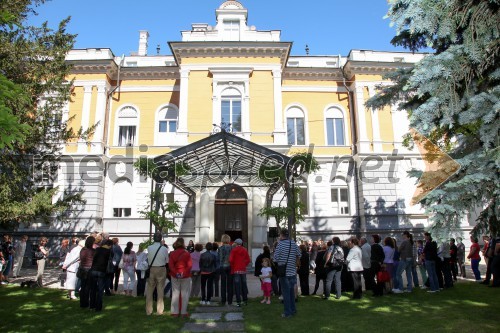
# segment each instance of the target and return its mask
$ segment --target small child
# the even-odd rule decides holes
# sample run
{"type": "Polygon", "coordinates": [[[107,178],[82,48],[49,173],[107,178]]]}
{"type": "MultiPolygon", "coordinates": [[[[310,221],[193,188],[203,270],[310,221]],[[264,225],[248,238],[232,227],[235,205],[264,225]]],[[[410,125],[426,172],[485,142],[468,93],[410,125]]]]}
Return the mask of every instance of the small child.
{"type": "Polygon", "coordinates": [[[261,302],[262,304],[266,303],[267,304],[271,304],[271,294],[272,288],[271,284],[272,270],[270,266],[270,259],[268,258],[263,258],[262,260],[262,264],[261,275],[259,276],[261,280],[261,289],[263,292],[263,299],[261,302]]]}

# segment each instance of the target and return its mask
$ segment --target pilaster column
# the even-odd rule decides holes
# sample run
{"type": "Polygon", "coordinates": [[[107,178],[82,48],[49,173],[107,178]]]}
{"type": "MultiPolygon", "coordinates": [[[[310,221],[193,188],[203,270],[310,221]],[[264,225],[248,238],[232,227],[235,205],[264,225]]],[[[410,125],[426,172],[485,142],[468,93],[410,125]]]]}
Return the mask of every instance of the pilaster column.
{"type": "Polygon", "coordinates": [[[198,229],[197,238],[200,243],[204,244],[210,240],[210,228],[209,207],[210,201],[209,194],[207,190],[202,190],[200,197],[200,221],[198,229]]]}
{"type": "Polygon", "coordinates": [[[101,85],[97,86],[97,99],[95,117],[95,123],[96,125],[93,137],[91,152],[95,154],[103,154],[104,150],[103,151],[104,145],[103,140],[104,126],[107,124],[104,124],[105,119],[106,101],[106,97],[108,89],[106,83],[101,85]]]}
{"type": "Polygon", "coordinates": [[[393,132],[394,148],[400,152],[403,150],[408,151],[407,148],[402,145],[403,137],[409,130],[410,125],[409,124],[408,114],[407,114],[406,110],[399,110],[397,105],[393,104],[391,107],[391,115],[393,128],[393,132]]]}
{"type": "Polygon", "coordinates": [[[282,91],[282,73],[281,69],[272,70],[273,76],[274,104],[274,121],[275,125],[273,134],[274,136],[274,144],[287,144],[287,139],[286,132],[283,126],[283,114],[282,91]]]}
{"type": "MultiPolygon", "coordinates": [[[[90,85],[86,85],[85,87],[84,85],[84,90],[82,110],[82,115],[81,126],[84,131],[88,129],[89,125],[90,112],[91,106],[92,90],[92,86],[90,85]]],[[[86,143],[82,140],[79,140],[78,145],[77,153],[82,154],[84,154],[88,152],[86,143]]]]}
{"type": "Polygon", "coordinates": [[[187,143],[188,127],[188,100],[189,78],[190,70],[186,69],[180,69],[180,90],[179,113],[179,121],[177,135],[181,141],[180,143],[187,143]]]}
{"type": "MultiPolygon", "coordinates": [[[[372,108],[370,109],[371,113],[372,124],[373,146],[374,152],[382,152],[382,140],[380,136],[380,129],[379,112],[376,108],[372,108]]],[[[375,88],[372,84],[371,86],[368,86],[368,89],[370,98],[374,96],[375,94],[375,88]]]]}
{"type": "Polygon", "coordinates": [[[366,153],[370,152],[370,143],[367,136],[366,119],[366,110],[364,105],[365,101],[364,102],[363,86],[360,84],[355,84],[354,90],[355,96],[355,101],[357,120],[358,144],[357,142],[358,148],[358,153],[366,153]]]}

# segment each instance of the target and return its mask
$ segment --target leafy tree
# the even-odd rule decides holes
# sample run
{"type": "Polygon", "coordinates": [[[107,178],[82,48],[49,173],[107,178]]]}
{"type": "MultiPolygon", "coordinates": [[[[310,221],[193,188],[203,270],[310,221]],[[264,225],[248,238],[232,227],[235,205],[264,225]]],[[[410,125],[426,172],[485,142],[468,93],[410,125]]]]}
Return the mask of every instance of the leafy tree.
{"type": "MultiPolygon", "coordinates": [[[[149,195],[150,205],[140,212],[142,217],[150,220],[150,221],[155,227],[156,231],[162,232],[176,231],[177,226],[174,221],[173,216],[182,212],[181,206],[177,201],[169,202],[164,200],[164,195],[162,190],[164,185],[163,183],[156,183],[154,188],[149,195]]],[[[159,170],[153,160],[149,158],[147,159],[139,159],[134,163],[134,167],[141,176],[148,178],[154,178],[158,176],[159,170]]],[[[167,181],[174,184],[177,177],[184,175],[189,170],[188,166],[181,164],[175,164],[174,168],[166,171],[167,175],[163,176],[167,181]]]]}
{"type": "Polygon", "coordinates": [[[0,224],[14,226],[20,222],[29,223],[38,218],[48,219],[56,214],[67,211],[73,204],[82,202],[80,190],[65,191],[63,198],[53,202],[54,195],[58,190],[49,186],[41,187],[41,183],[49,184],[56,178],[62,144],[74,138],[86,138],[94,129],[75,131],[62,121],[62,109],[71,97],[71,82],[66,82],[71,68],[65,61],[66,54],[73,47],[75,36],[66,32],[67,19],[61,22],[56,30],[49,29],[46,22],[40,27],[27,26],[26,20],[31,15],[36,15],[36,7],[44,3],[44,0],[5,0],[0,2],[0,90],[0,122],[2,126],[0,132],[0,151],[0,224]]]}
{"type": "Polygon", "coordinates": [[[303,222],[305,218],[303,214],[305,207],[303,203],[299,201],[300,189],[293,186],[295,179],[299,178],[305,174],[311,173],[320,170],[319,164],[311,153],[299,152],[291,157],[288,165],[283,168],[278,168],[271,166],[262,165],[259,170],[258,175],[261,180],[277,189],[282,188],[287,197],[287,202],[286,207],[278,206],[270,206],[271,202],[260,210],[259,215],[268,218],[273,216],[276,220],[278,229],[284,227],[288,227],[294,238],[296,234],[296,224],[303,222]]]}
{"type": "Polygon", "coordinates": [[[388,16],[398,32],[391,42],[415,52],[423,48],[431,48],[434,52],[427,55],[412,68],[404,68],[386,76],[395,83],[391,86],[380,87],[379,93],[367,102],[368,107],[380,108],[386,105],[399,104],[399,109],[406,109],[409,114],[410,126],[437,145],[460,164],[461,169],[446,182],[426,196],[421,203],[432,216],[434,232],[447,235],[456,230],[464,216],[479,207],[482,211],[474,231],[499,230],[499,165],[500,161],[499,140],[499,106],[500,88],[498,84],[500,79],[499,53],[500,49],[500,21],[499,0],[390,0],[388,16]]]}

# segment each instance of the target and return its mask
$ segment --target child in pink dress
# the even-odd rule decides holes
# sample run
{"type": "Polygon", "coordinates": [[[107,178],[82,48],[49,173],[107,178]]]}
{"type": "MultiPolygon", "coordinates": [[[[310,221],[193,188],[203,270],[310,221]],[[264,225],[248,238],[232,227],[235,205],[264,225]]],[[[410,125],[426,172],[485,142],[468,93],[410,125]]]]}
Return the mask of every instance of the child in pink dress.
{"type": "Polygon", "coordinates": [[[271,304],[271,292],[272,288],[271,284],[272,270],[270,266],[270,259],[268,258],[263,258],[262,260],[262,264],[261,275],[259,276],[261,280],[261,289],[263,292],[263,299],[261,302],[262,304],[266,303],[267,304],[271,304]]]}

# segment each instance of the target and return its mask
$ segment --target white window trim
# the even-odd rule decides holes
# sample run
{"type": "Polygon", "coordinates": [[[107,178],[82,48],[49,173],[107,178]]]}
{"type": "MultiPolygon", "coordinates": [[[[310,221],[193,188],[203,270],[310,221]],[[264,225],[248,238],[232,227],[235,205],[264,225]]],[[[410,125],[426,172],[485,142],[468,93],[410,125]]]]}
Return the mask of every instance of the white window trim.
{"type": "MultiPolygon", "coordinates": [[[[330,195],[330,206],[332,210],[334,216],[351,216],[355,214],[353,214],[352,197],[353,199],[352,187],[347,183],[345,178],[342,176],[337,176],[335,179],[331,180],[329,185],[330,185],[329,189],[330,195]],[[348,194],[347,201],[347,206],[349,210],[348,214],[341,214],[340,211],[340,206],[334,208],[334,206],[331,195],[331,190],[334,189],[340,189],[344,187],[347,191],[347,196],[348,194]],[[336,211],[333,210],[336,209],[336,211]]],[[[339,196],[339,201],[337,202],[341,202],[339,196]]],[[[340,196],[340,191],[339,194],[340,196]]]]}
{"type": "Polygon", "coordinates": [[[303,112],[304,120],[304,145],[295,145],[298,146],[307,146],[309,145],[309,141],[308,120],[308,112],[306,108],[301,104],[297,103],[294,103],[290,104],[285,107],[283,128],[285,129],[287,143],[288,145],[287,128],[287,122],[288,116],[287,114],[289,110],[290,109],[294,107],[299,108],[303,112]]]}
{"type": "MultiPolygon", "coordinates": [[[[123,104],[119,108],[118,107],[115,115],[114,130],[113,146],[120,147],[125,147],[123,146],[118,146],[119,138],[119,126],[120,128],[119,119],[119,115],[121,111],[125,108],[129,107],[134,108],[137,113],[137,120],[135,125],[136,127],[136,138],[133,146],[137,146],[140,141],[139,139],[140,137],[140,118],[141,118],[140,114],[140,110],[136,105],[130,104],[123,104]]],[[[123,125],[126,126],[134,126],[132,125],[123,125]]]]}
{"type": "Polygon", "coordinates": [[[323,113],[324,133],[324,140],[325,146],[332,147],[344,147],[349,146],[351,145],[349,127],[348,129],[347,122],[347,113],[343,107],[341,105],[337,104],[328,104],[325,108],[323,113]],[[327,124],[326,122],[328,110],[332,108],[336,108],[341,112],[343,116],[344,138],[344,145],[341,146],[337,145],[328,145],[327,128],[327,124]]]}
{"type": "Polygon", "coordinates": [[[177,135],[179,128],[179,117],[180,119],[179,108],[174,104],[170,103],[166,103],[159,106],[156,111],[155,114],[154,127],[155,125],[154,138],[154,145],[157,146],[167,146],[170,144],[166,144],[159,139],[163,136],[165,136],[169,137],[173,140],[177,140],[177,135]],[[177,131],[174,133],[169,132],[167,133],[160,133],[159,130],[159,121],[165,119],[160,119],[159,115],[161,111],[166,108],[171,108],[176,110],[177,112],[177,131]]]}
{"type": "Polygon", "coordinates": [[[131,181],[132,177],[136,177],[135,173],[131,176],[129,172],[124,176],[118,178],[114,181],[111,181],[110,184],[112,191],[109,191],[111,195],[109,203],[109,217],[114,219],[114,208],[131,208],[131,214],[128,218],[132,218],[136,217],[136,201],[134,187],[134,183],[131,181]],[[123,181],[130,183],[131,189],[131,195],[133,196],[130,200],[130,206],[120,205],[115,206],[114,199],[114,194],[116,189],[114,188],[117,183],[123,181]]]}
{"type": "Polygon", "coordinates": [[[213,93],[212,98],[213,102],[212,107],[213,114],[212,121],[213,124],[219,125],[221,120],[221,104],[222,94],[225,89],[233,88],[239,91],[242,99],[242,128],[240,135],[246,139],[250,139],[250,117],[249,112],[250,108],[249,85],[250,82],[249,77],[253,70],[253,68],[247,67],[215,67],[211,68],[208,68],[213,77],[213,93]]]}

